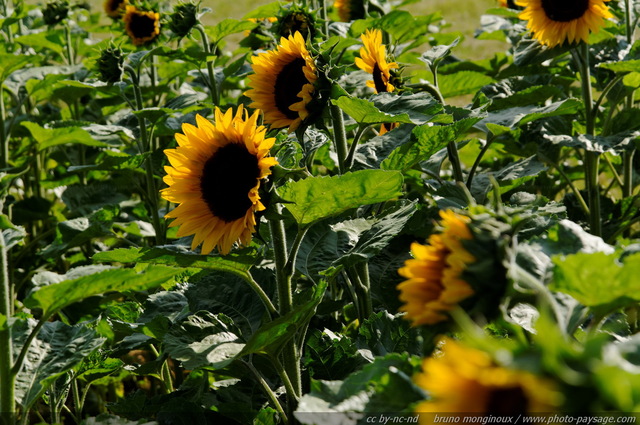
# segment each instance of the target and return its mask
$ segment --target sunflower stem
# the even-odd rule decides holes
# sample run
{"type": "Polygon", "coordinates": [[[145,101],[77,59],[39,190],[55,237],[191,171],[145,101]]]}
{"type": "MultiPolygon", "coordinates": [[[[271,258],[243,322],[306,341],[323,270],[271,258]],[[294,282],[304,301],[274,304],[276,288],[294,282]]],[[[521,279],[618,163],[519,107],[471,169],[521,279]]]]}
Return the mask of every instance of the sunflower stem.
{"type": "Polygon", "coordinates": [[[368,127],[367,125],[360,125],[355,135],[351,145],[347,156],[345,165],[345,169],[350,170],[353,165],[358,144],[361,137],[368,127]]]}
{"type": "Polygon", "coordinates": [[[9,321],[12,315],[11,306],[11,287],[9,279],[7,253],[5,241],[2,232],[0,232],[0,422],[4,424],[12,424],[15,411],[15,383],[16,375],[12,371],[13,359],[11,329],[9,321]]]}
{"type": "MultiPolygon", "coordinates": [[[[161,245],[165,243],[165,237],[163,227],[158,212],[157,191],[154,180],[152,156],[150,154],[145,161],[147,193],[148,202],[153,225],[156,235],[155,240],[157,245],[161,245]]],[[[131,78],[136,102],[136,108],[138,112],[144,108],[142,96],[139,84],[139,80],[138,73],[130,67],[126,66],[125,69],[129,74],[131,78]]],[[[150,144],[143,115],[137,114],[140,136],[139,148],[141,149],[141,153],[151,153],[150,144]]]]}
{"type": "MultiPolygon", "coordinates": [[[[600,209],[600,195],[598,178],[599,174],[599,153],[595,152],[587,151],[585,157],[585,175],[590,213],[589,216],[590,229],[591,233],[597,236],[601,236],[602,232],[600,209]]],[[[586,128],[586,134],[589,136],[595,136],[595,117],[593,111],[593,100],[589,64],[589,44],[582,42],[578,50],[574,54],[578,67],[580,73],[582,93],[585,108],[586,128]]]]}
{"type": "Polygon", "coordinates": [[[0,139],[1,149],[0,164],[0,168],[7,168],[9,160],[9,138],[7,132],[6,134],[5,125],[6,115],[4,99],[4,91],[2,88],[2,84],[0,84],[0,139]]]}
{"type": "Polygon", "coordinates": [[[491,145],[495,139],[494,133],[488,132],[487,139],[485,144],[482,148],[475,160],[470,170],[467,180],[466,187],[470,189],[477,169],[480,164],[481,160],[488,150],[491,145]]]}
{"type": "Polygon", "coordinates": [[[277,397],[264,378],[256,368],[250,363],[246,361],[241,362],[249,369],[256,379],[275,408],[281,416],[284,425],[288,425],[289,420],[277,397]]]}
{"type": "Polygon", "coordinates": [[[370,286],[370,280],[368,264],[366,261],[355,265],[355,269],[357,274],[359,290],[362,300],[361,300],[363,309],[362,314],[364,319],[368,319],[373,313],[372,301],[371,297],[370,286]]]}
{"type": "MultiPolygon", "coordinates": [[[[274,253],[275,262],[279,312],[282,317],[293,310],[293,306],[292,275],[292,271],[287,270],[288,257],[286,237],[284,223],[280,220],[269,220],[269,226],[274,253]]],[[[296,346],[296,337],[294,334],[285,345],[283,351],[284,369],[291,383],[291,389],[287,389],[290,402],[294,405],[301,394],[301,374],[299,362],[299,358],[296,346]]],[[[276,209],[279,214],[282,209],[279,204],[276,209]]]]}
{"type": "Polygon", "coordinates": [[[66,46],[67,61],[70,66],[74,65],[74,59],[72,43],[71,37],[71,33],[68,22],[64,24],[64,30],[66,42],[66,46]]]}
{"type": "Polygon", "coordinates": [[[250,273],[247,273],[245,276],[243,273],[243,278],[250,286],[259,297],[267,309],[270,316],[278,313],[278,311],[260,285],[258,284],[250,273]]]}
{"type": "Polygon", "coordinates": [[[332,119],[336,153],[338,157],[338,165],[340,174],[344,174],[346,171],[346,162],[348,149],[346,133],[342,111],[337,105],[332,104],[330,108],[332,119]]]}
{"type": "MultiPolygon", "coordinates": [[[[213,64],[213,61],[207,60],[206,62],[209,81],[211,101],[214,106],[218,106],[219,102],[219,98],[215,76],[215,72],[213,64]]],[[[208,55],[212,55],[213,52],[207,36],[205,28],[201,24],[197,24],[194,28],[200,33],[202,40],[204,52],[208,55]]]]}
{"type": "MultiPolygon", "coordinates": [[[[456,143],[455,140],[451,140],[447,146],[448,157],[452,167],[454,178],[456,182],[464,182],[461,164],[456,143]]],[[[432,68],[434,83],[433,85],[427,84],[423,84],[423,87],[431,94],[444,106],[447,104],[439,89],[438,85],[437,70],[432,68]]]]}

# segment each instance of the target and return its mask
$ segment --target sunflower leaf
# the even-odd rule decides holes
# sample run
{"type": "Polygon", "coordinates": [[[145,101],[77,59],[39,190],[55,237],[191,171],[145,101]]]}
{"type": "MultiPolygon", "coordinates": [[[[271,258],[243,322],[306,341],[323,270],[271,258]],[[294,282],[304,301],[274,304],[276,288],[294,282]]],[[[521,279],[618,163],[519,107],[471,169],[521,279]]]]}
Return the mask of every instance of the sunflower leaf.
{"type": "Polygon", "coordinates": [[[187,251],[182,252],[168,247],[157,247],[153,248],[123,248],[106,251],[95,254],[92,259],[98,262],[139,263],[146,263],[167,265],[188,268],[197,268],[230,272],[246,278],[247,272],[256,261],[257,253],[255,249],[251,248],[232,252],[224,257],[207,256],[194,254],[187,251]]]}
{"type": "Polygon", "coordinates": [[[323,280],[311,290],[304,294],[304,300],[296,300],[295,304],[297,307],[289,313],[263,325],[259,330],[255,332],[245,346],[240,355],[263,353],[273,356],[277,356],[283,346],[295,333],[309,322],[315,313],[317,307],[323,297],[328,285],[327,280],[323,280]]]}
{"type": "Polygon", "coordinates": [[[28,129],[32,136],[38,144],[38,150],[42,151],[48,148],[64,144],[80,144],[90,146],[96,146],[100,147],[107,146],[106,144],[96,140],[84,129],[77,127],[67,127],[48,129],[42,127],[36,123],[32,122],[22,122],[21,124],[28,129]]]}
{"type": "Polygon", "coordinates": [[[636,254],[626,257],[624,262],[620,262],[615,255],[600,253],[579,253],[563,257],[554,257],[554,280],[550,287],[550,289],[571,295],[584,305],[607,312],[640,301],[640,281],[637,277],[640,273],[640,254],[636,254]],[[604,286],[602,282],[608,282],[604,286]]]}
{"type": "Polygon", "coordinates": [[[184,271],[183,269],[151,265],[139,274],[133,269],[111,269],[50,285],[43,287],[32,293],[25,299],[24,305],[32,309],[38,308],[43,310],[43,316],[49,316],[72,304],[88,297],[109,292],[117,292],[150,289],[161,285],[184,271]]]}
{"type": "Polygon", "coordinates": [[[456,129],[453,125],[445,126],[432,126],[424,125],[413,129],[414,140],[404,144],[393,150],[389,156],[381,164],[381,168],[388,170],[407,170],[419,163],[427,160],[433,155],[446,146],[451,141],[456,139],[456,129]]]}
{"type": "Polygon", "coordinates": [[[338,176],[328,177],[312,177],[293,182],[289,182],[280,188],[280,194],[285,203],[286,208],[290,211],[300,225],[305,226],[323,218],[335,215],[352,208],[387,201],[401,195],[403,179],[401,173],[395,171],[375,170],[362,170],[338,176]]]}
{"type": "Polygon", "coordinates": [[[238,20],[229,18],[224,20],[212,27],[206,27],[207,33],[212,43],[217,43],[225,37],[229,35],[238,33],[255,28],[259,24],[246,20],[238,20]]]}
{"type": "Polygon", "coordinates": [[[399,123],[410,123],[412,122],[408,114],[404,113],[397,115],[388,114],[380,111],[373,103],[363,99],[355,98],[346,96],[342,96],[337,99],[332,101],[335,105],[339,106],[342,110],[359,124],[399,123]]]}

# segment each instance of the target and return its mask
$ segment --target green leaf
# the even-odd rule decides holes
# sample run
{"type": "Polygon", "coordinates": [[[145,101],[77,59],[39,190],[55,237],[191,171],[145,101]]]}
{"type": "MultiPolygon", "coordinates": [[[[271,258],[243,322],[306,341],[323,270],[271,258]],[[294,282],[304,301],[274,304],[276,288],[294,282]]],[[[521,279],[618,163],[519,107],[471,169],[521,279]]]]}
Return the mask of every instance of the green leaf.
{"type": "Polygon", "coordinates": [[[582,102],[577,99],[570,98],[541,107],[533,106],[527,106],[515,107],[502,110],[489,112],[487,117],[478,124],[486,133],[486,123],[493,123],[510,128],[514,128],[539,119],[552,117],[553,116],[575,114],[583,107],[582,102]]]}
{"type": "Polygon", "coordinates": [[[406,171],[422,161],[426,161],[433,155],[448,145],[448,143],[455,140],[457,136],[456,130],[454,126],[435,126],[426,125],[414,128],[412,133],[415,137],[415,139],[396,148],[381,164],[381,169],[406,171]]]}
{"type": "MultiPolygon", "coordinates": [[[[343,256],[332,264],[334,265],[343,265],[349,267],[362,262],[370,260],[389,244],[392,238],[401,232],[406,224],[416,211],[416,204],[412,202],[399,205],[384,212],[370,221],[367,228],[352,239],[357,241],[353,247],[343,256]]],[[[344,227],[338,230],[345,231],[344,227]]]]}
{"type": "Polygon", "coordinates": [[[395,116],[407,114],[413,123],[420,125],[424,124],[443,111],[443,107],[431,94],[424,92],[419,93],[404,93],[400,95],[392,93],[381,93],[377,94],[372,97],[374,104],[381,112],[395,116]]]}
{"type": "Polygon", "coordinates": [[[48,148],[65,144],[80,144],[88,146],[104,147],[109,145],[96,140],[84,129],[77,127],[66,127],[50,129],[44,128],[34,122],[23,122],[20,124],[27,128],[38,144],[38,150],[42,151],[48,148]]]}
{"type": "Polygon", "coordinates": [[[554,269],[554,277],[551,289],[571,295],[584,305],[608,312],[620,307],[633,304],[640,300],[640,254],[636,254],[626,257],[623,263],[619,262],[615,255],[600,253],[589,254],[579,253],[563,257],[553,257],[554,269]]]}
{"type": "Polygon", "coordinates": [[[494,81],[491,77],[481,73],[473,71],[461,71],[453,74],[446,74],[439,76],[439,88],[443,97],[445,98],[475,93],[484,86],[490,84],[494,81]]]}
{"type": "Polygon", "coordinates": [[[52,244],[43,250],[42,254],[45,258],[58,256],[74,247],[80,246],[96,238],[107,236],[113,234],[111,227],[119,212],[118,207],[105,207],[93,213],[88,217],[82,217],[58,223],[56,230],[56,237],[52,244]]]}
{"type": "Polygon", "coordinates": [[[177,246],[165,246],[161,248],[123,248],[97,253],[91,258],[95,261],[100,262],[135,263],[142,263],[161,264],[186,268],[196,268],[216,270],[233,273],[243,277],[247,277],[247,272],[257,260],[257,250],[251,247],[233,252],[225,256],[197,255],[177,246]]]}
{"type": "Polygon", "coordinates": [[[253,9],[248,13],[243,16],[243,19],[258,18],[267,18],[274,17],[278,16],[281,11],[282,6],[280,1],[274,2],[259,6],[253,9]]]}
{"type": "Polygon", "coordinates": [[[310,334],[305,344],[304,359],[304,365],[309,370],[309,374],[312,379],[336,380],[346,378],[365,362],[363,358],[358,353],[358,349],[352,339],[326,329],[322,332],[317,329],[313,329],[310,334]]]}
{"type": "Polygon", "coordinates": [[[299,224],[304,226],[323,218],[335,215],[352,208],[386,201],[401,196],[403,178],[400,172],[377,170],[362,170],[333,177],[311,177],[299,181],[286,183],[280,190],[280,194],[287,208],[299,224]]]}
{"type": "MultiPolygon", "coordinates": [[[[61,322],[46,322],[31,344],[23,366],[17,377],[16,388],[16,397],[24,407],[26,411],[42,396],[54,380],[73,368],[92,352],[105,343],[106,338],[99,338],[96,332],[83,325],[69,326],[61,322]]],[[[14,345],[16,352],[20,351],[25,343],[27,336],[35,326],[35,321],[29,319],[29,322],[19,322],[12,327],[14,334],[14,345]]]]}
{"type": "Polygon", "coordinates": [[[186,321],[177,326],[173,326],[166,335],[163,342],[167,354],[176,360],[180,361],[186,369],[193,369],[201,367],[206,367],[214,369],[222,369],[235,360],[245,346],[239,338],[240,331],[235,325],[232,319],[223,314],[213,314],[206,311],[201,311],[188,317],[186,321]]]}
{"type": "Polygon", "coordinates": [[[634,142],[638,137],[640,131],[632,131],[610,136],[594,136],[582,134],[577,136],[544,134],[543,137],[554,145],[569,147],[575,147],[584,149],[591,152],[602,153],[613,150],[616,151],[631,150],[636,148],[634,142]]]}
{"type": "Polygon", "coordinates": [[[85,358],[77,370],[77,378],[87,383],[91,383],[99,380],[116,373],[122,369],[124,365],[123,361],[119,359],[107,357],[104,352],[95,352],[85,358]]]}
{"type": "Polygon", "coordinates": [[[253,334],[242,351],[240,355],[260,353],[266,354],[272,356],[277,356],[280,352],[284,344],[294,336],[298,331],[306,326],[313,316],[319,303],[321,302],[328,285],[324,279],[305,295],[304,300],[294,300],[295,308],[290,312],[276,319],[261,326],[259,330],[253,334]]]}
{"type": "Polygon", "coordinates": [[[363,322],[358,331],[358,337],[356,341],[359,348],[368,348],[374,356],[382,356],[392,353],[397,353],[408,352],[409,354],[422,355],[422,346],[418,330],[415,328],[411,327],[410,323],[399,315],[392,315],[386,311],[382,311],[375,314],[363,322]]]}
{"type": "MultiPolygon", "coordinates": [[[[233,319],[236,326],[241,330],[243,335],[252,335],[260,326],[265,313],[265,306],[257,295],[237,276],[208,270],[204,270],[190,278],[188,287],[184,294],[190,311],[198,311],[202,310],[220,312],[233,319]]],[[[267,286],[270,278],[270,273],[264,276],[260,275],[261,269],[254,269],[253,274],[256,280],[263,286],[267,286]]],[[[158,304],[158,313],[165,309],[163,304],[158,304]]],[[[266,288],[267,294],[272,293],[266,288]]]]}
{"type": "Polygon", "coordinates": [[[338,106],[348,115],[352,118],[359,124],[399,123],[411,123],[411,120],[408,114],[404,113],[397,115],[388,114],[380,111],[373,103],[366,100],[347,96],[343,96],[331,101],[338,106]]]}
{"type": "MultiPolygon", "coordinates": [[[[342,417],[335,413],[380,412],[397,412],[408,411],[412,403],[424,399],[424,394],[411,382],[411,376],[417,371],[406,354],[392,353],[384,357],[376,358],[373,363],[366,365],[359,371],[352,374],[343,381],[312,381],[311,392],[301,398],[295,414],[296,419],[304,424],[317,424],[318,412],[332,413],[332,419],[342,417]]],[[[349,421],[349,417],[344,417],[345,421],[349,421]]]]}
{"type": "Polygon", "coordinates": [[[640,60],[636,59],[626,60],[617,62],[613,62],[599,63],[597,67],[607,69],[617,73],[626,72],[640,72],[640,60]]]}
{"type": "Polygon", "coordinates": [[[457,37],[451,44],[439,45],[433,47],[428,51],[422,54],[419,59],[427,64],[429,68],[433,70],[437,69],[438,63],[451,54],[451,49],[459,44],[461,38],[457,37]]]}
{"type": "Polygon", "coordinates": [[[21,36],[16,38],[15,41],[28,48],[33,48],[38,50],[47,49],[52,50],[62,56],[64,55],[64,47],[65,45],[59,32],[45,31],[46,32],[33,33],[21,36]]]}
{"type": "Polygon", "coordinates": [[[22,55],[8,54],[2,53],[0,56],[0,86],[8,76],[14,71],[23,67],[27,64],[33,61],[34,57],[27,55],[22,55]]]}
{"type": "Polygon", "coordinates": [[[140,291],[157,287],[169,281],[185,270],[163,266],[151,265],[141,272],[137,272],[133,269],[112,269],[81,277],[77,279],[69,280],[43,287],[30,294],[24,301],[25,306],[32,309],[42,309],[44,317],[48,317],[56,312],[72,304],[88,297],[109,292],[140,291]]]}
{"type": "Polygon", "coordinates": [[[223,20],[213,27],[207,26],[206,29],[207,34],[210,38],[210,43],[217,43],[225,37],[229,35],[234,34],[253,29],[259,24],[246,20],[239,20],[227,18],[223,20]]]}

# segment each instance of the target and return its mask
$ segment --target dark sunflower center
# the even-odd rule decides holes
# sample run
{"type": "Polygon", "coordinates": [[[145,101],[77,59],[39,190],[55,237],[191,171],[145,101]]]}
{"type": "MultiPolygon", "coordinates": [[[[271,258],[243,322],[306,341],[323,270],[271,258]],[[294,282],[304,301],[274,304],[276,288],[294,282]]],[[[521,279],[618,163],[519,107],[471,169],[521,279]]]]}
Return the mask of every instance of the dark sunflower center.
{"type": "Polygon", "coordinates": [[[498,389],[492,391],[489,396],[486,413],[488,415],[514,415],[525,414],[527,413],[528,401],[526,395],[520,386],[517,387],[498,389]]]}
{"type": "Polygon", "coordinates": [[[307,64],[303,58],[297,58],[285,66],[276,77],[275,88],[275,104],[278,110],[288,118],[293,120],[298,118],[298,113],[289,109],[290,106],[300,101],[302,99],[296,95],[301,91],[303,86],[308,83],[303,71],[303,67],[307,64]]]}
{"type": "Polygon", "coordinates": [[[380,93],[387,92],[387,86],[383,78],[383,73],[379,67],[377,61],[374,65],[372,74],[373,76],[374,85],[377,93],[380,93]]]}
{"type": "Polygon", "coordinates": [[[541,5],[547,17],[553,21],[562,22],[568,22],[582,17],[589,8],[589,0],[541,0],[541,5]]]}
{"type": "Polygon", "coordinates": [[[153,35],[155,31],[155,20],[146,15],[134,14],[131,19],[130,27],[131,31],[136,38],[142,38],[149,37],[153,35]]]}
{"type": "Polygon", "coordinates": [[[111,0],[109,4],[109,9],[112,13],[113,12],[117,11],[124,0],[111,0]]]}
{"type": "Polygon", "coordinates": [[[245,146],[241,144],[231,143],[218,149],[216,153],[205,163],[201,180],[201,189],[203,198],[213,214],[226,222],[234,221],[244,216],[252,203],[248,196],[251,189],[256,186],[260,173],[258,158],[249,152],[245,146]]]}

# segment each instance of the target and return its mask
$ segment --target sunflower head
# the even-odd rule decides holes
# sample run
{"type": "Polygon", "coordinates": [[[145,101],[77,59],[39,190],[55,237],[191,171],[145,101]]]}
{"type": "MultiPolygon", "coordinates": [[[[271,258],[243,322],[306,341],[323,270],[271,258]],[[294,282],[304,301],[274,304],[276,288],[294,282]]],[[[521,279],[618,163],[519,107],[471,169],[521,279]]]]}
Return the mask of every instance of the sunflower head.
{"type": "Polygon", "coordinates": [[[310,108],[316,91],[314,85],[318,78],[316,65],[306,46],[305,41],[299,31],[287,38],[283,37],[276,49],[265,52],[253,57],[252,62],[253,74],[249,76],[249,84],[251,88],[244,94],[252,100],[250,107],[263,110],[265,122],[276,128],[288,127],[290,132],[296,130],[302,122],[311,115],[310,108]]]}
{"type": "Polygon", "coordinates": [[[440,230],[429,237],[427,246],[415,243],[411,247],[413,258],[405,262],[405,266],[398,270],[399,274],[408,279],[398,284],[399,298],[405,303],[399,310],[406,312],[405,318],[411,321],[413,325],[431,325],[449,320],[448,312],[459,306],[472,315],[481,315],[489,319],[499,313],[499,306],[506,289],[506,275],[501,259],[502,244],[507,240],[511,227],[485,214],[477,215],[472,218],[450,210],[440,211],[440,230]]]}
{"type": "Polygon", "coordinates": [[[100,75],[100,80],[107,83],[115,83],[121,81],[124,70],[124,63],[125,55],[123,51],[119,46],[111,45],[102,50],[99,58],[97,62],[97,70],[100,75]]]}
{"type": "MultiPolygon", "coordinates": [[[[503,367],[496,364],[488,353],[462,345],[453,339],[443,338],[439,344],[441,348],[437,354],[423,361],[423,373],[416,375],[413,381],[429,393],[431,399],[416,406],[416,412],[448,412],[473,415],[497,415],[510,416],[540,412],[551,413],[557,410],[562,400],[562,395],[556,388],[554,383],[527,372],[503,367]]],[[[429,415],[423,415],[425,420],[429,415]]]]}
{"type": "Polygon", "coordinates": [[[156,12],[143,10],[139,9],[132,5],[127,5],[124,13],[123,20],[127,34],[128,34],[133,44],[137,46],[148,44],[156,40],[160,33],[160,14],[156,12]]]}
{"type": "Polygon", "coordinates": [[[182,38],[187,36],[190,32],[198,23],[198,5],[191,3],[182,3],[182,2],[175,5],[174,9],[169,18],[169,28],[177,37],[182,38]]]}
{"type": "Polygon", "coordinates": [[[46,4],[42,11],[43,15],[43,19],[46,25],[53,26],[57,24],[67,17],[70,9],[70,4],[68,0],[54,0],[46,3],[46,4]]]}
{"type": "Polygon", "coordinates": [[[124,13],[127,5],[129,4],[128,0],[104,0],[103,6],[105,13],[110,17],[114,19],[120,19],[124,13]]]}
{"type": "Polygon", "coordinates": [[[314,38],[316,33],[315,22],[315,17],[301,8],[293,6],[285,14],[277,19],[276,32],[276,36],[287,38],[297,32],[301,34],[304,39],[310,38],[314,38]]]}
{"type": "Polygon", "coordinates": [[[398,64],[394,62],[387,62],[387,54],[385,46],[382,42],[382,32],[377,29],[368,29],[361,37],[364,46],[360,50],[360,57],[355,59],[355,64],[364,71],[372,74],[373,79],[367,81],[367,85],[375,90],[376,93],[391,92],[396,89],[390,81],[392,80],[391,69],[398,69],[398,64]]]}
{"type": "Polygon", "coordinates": [[[543,0],[516,0],[514,4],[526,8],[519,15],[520,19],[527,21],[527,27],[539,42],[550,47],[556,46],[567,42],[571,44],[582,41],[588,42],[589,32],[597,32],[604,24],[605,19],[609,19],[613,16],[605,2],[610,0],[569,0],[565,1],[543,0]]]}
{"type": "Polygon", "coordinates": [[[271,173],[270,168],[277,163],[276,159],[267,156],[275,138],[266,138],[266,128],[257,124],[260,110],[249,117],[241,104],[235,113],[230,109],[223,114],[219,109],[215,109],[215,125],[199,115],[195,118],[197,125],[183,124],[183,134],[176,133],[178,148],[165,150],[170,166],[164,167],[167,174],[163,179],[168,186],[160,192],[164,199],[179,205],[165,216],[174,219],[169,227],[179,226],[177,237],[194,235],[191,247],[194,251],[202,243],[202,254],[206,255],[216,247],[223,254],[228,254],[235,243],[246,245],[250,243],[256,224],[255,212],[265,209],[258,192],[260,181],[271,173]]]}
{"type": "Polygon", "coordinates": [[[348,22],[359,19],[364,19],[366,15],[364,3],[364,0],[335,0],[333,6],[336,11],[341,22],[348,22]]]}

